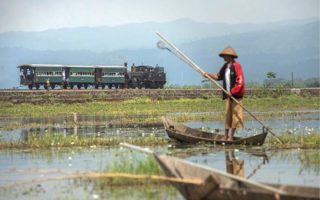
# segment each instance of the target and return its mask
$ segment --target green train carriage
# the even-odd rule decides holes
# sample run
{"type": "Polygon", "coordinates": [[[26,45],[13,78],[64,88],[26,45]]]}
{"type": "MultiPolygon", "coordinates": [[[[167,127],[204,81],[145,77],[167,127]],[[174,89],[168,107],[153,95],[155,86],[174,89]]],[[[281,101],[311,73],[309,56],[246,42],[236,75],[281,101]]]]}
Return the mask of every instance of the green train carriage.
{"type": "Polygon", "coordinates": [[[95,85],[95,68],[92,66],[67,66],[66,69],[66,74],[70,76],[67,77],[66,75],[66,80],[64,81],[63,88],[67,88],[69,85],[71,89],[75,86],[77,86],[78,89],[82,89],[80,88],[83,87],[87,90],[88,86],[95,85]]]}
{"type": "Polygon", "coordinates": [[[27,85],[29,89],[33,89],[34,86],[37,90],[38,89],[42,86],[46,89],[50,87],[54,90],[55,86],[61,84],[63,77],[63,65],[57,65],[37,64],[24,64],[17,67],[20,68],[20,84],[23,85],[27,85]]]}
{"type": "Polygon", "coordinates": [[[136,66],[132,65],[130,73],[127,70],[127,63],[124,63],[124,66],[118,65],[96,65],[92,66],[82,65],[69,65],[47,64],[26,64],[18,66],[20,70],[20,84],[28,86],[30,90],[34,88],[38,89],[42,86],[46,89],[54,89],[57,85],[64,89],[77,87],[79,89],[83,88],[94,87],[98,89],[100,86],[103,90],[105,87],[112,88],[142,88],[151,89],[162,88],[166,82],[166,74],[163,67],[158,66],[154,67],[145,65],[136,66]]]}
{"type": "Polygon", "coordinates": [[[96,89],[100,86],[104,89],[106,87],[108,87],[110,90],[112,87],[119,88],[127,88],[127,68],[123,66],[107,66],[109,67],[101,66],[97,66],[95,70],[96,76],[96,82],[97,84],[95,85],[96,89]]]}
{"type": "Polygon", "coordinates": [[[104,89],[106,85],[109,88],[114,87],[118,88],[122,88],[126,87],[126,80],[127,68],[124,66],[113,65],[111,66],[93,66],[71,65],[38,64],[25,64],[17,66],[20,68],[20,84],[28,86],[29,89],[33,89],[34,86],[37,90],[42,86],[46,89],[54,89],[57,85],[65,89],[69,87],[72,89],[76,86],[79,90],[81,87],[88,88],[89,86],[93,86],[97,89],[100,85],[104,89]]]}

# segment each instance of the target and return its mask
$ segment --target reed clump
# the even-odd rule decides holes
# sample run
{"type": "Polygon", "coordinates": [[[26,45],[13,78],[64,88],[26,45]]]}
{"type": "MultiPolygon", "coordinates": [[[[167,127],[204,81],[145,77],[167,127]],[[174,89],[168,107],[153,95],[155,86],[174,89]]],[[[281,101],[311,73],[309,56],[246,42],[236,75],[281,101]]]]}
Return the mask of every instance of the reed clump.
{"type": "Polygon", "coordinates": [[[314,149],[320,149],[320,133],[319,133],[295,134],[285,133],[281,135],[276,136],[284,143],[280,144],[276,138],[272,136],[267,137],[266,144],[268,147],[273,148],[285,149],[292,148],[314,149]]]}

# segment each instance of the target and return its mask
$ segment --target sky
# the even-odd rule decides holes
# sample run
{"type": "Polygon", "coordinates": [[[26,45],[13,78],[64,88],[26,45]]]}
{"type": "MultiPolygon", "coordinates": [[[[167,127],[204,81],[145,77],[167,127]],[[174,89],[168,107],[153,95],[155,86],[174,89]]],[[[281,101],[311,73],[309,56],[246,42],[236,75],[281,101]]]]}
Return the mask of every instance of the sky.
{"type": "Polygon", "coordinates": [[[15,31],[38,31],[68,27],[91,26],[113,26],[131,23],[139,23],[152,21],[157,22],[161,22],[170,21],[183,18],[188,18],[199,22],[210,23],[227,23],[231,24],[248,23],[263,23],[293,19],[319,18],[319,0],[0,0],[0,32],[15,31]]]}

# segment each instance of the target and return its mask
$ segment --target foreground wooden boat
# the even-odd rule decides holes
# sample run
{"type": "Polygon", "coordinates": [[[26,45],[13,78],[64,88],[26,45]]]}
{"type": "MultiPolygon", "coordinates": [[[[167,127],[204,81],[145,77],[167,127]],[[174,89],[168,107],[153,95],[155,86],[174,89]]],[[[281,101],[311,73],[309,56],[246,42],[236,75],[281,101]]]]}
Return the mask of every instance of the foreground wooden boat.
{"type": "Polygon", "coordinates": [[[260,134],[244,138],[238,137],[234,137],[234,141],[230,141],[224,140],[224,135],[206,132],[196,129],[194,129],[179,123],[177,123],[165,117],[161,117],[162,121],[166,131],[169,137],[178,141],[183,142],[189,143],[208,142],[217,144],[234,145],[251,145],[256,146],[263,145],[264,142],[268,132],[266,128],[263,128],[263,132],[260,134]]]}
{"type": "Polygon", "coordinates": [[[214,169],[192,163],[184,160],[164,155],[160,155],[148,150],[128,144],[121,144],[124,146],[145,152],[153,155],[167,176],[173,178],[201,180],[201,184],[177,182],[170,182],[174,187],[178,189],[181,194],[188,200],[208,199],[221,200],[230,200],[234,199],[241,200],[288,200],[313,200],[320,199],[320,188],[290,185],[265,184],[253,181],[214,169]]]}
{"type": "Polygon", "coordinates": [[[213,199],[217,200],[234,199],[240,200],[244,199],[249,200],[270,200],[278,199],[285,200],[283,199],[290,200],[303,199],[307,200],[316,199],[320,199],[320,188],[314,188],[301,186],[268,184],[263,184],[245,179],[240,177],[229,174],[213,169],[175,158],[163,155],[156,155],[154,156],[167,176],[185,179],[202,179],[204,184],[200,185],[177,183],[172,183],[186,199],[194,200],[197,199],[213,199]]]}

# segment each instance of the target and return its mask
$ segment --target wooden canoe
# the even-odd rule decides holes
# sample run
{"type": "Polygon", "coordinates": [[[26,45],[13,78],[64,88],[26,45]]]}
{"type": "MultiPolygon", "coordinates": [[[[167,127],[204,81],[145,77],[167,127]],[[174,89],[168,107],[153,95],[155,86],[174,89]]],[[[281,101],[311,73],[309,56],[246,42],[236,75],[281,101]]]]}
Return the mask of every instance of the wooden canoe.
{"type": "Polygon", "coordinates": [[[196,200],[200,199],[207,200],[234,200],[232,199],[241,200],[299,200],[320,200],[320,188],[303,186],[289,185],[269,184],[261,183],[227,173],[211,168],[193,163],[188,161],[165,155],[154,153],[148,149],[144,149],[140,147],[125,143],[120,145],[122,145],[129,148],[141,151],[145,153],[152,154],[168,177],[177,178],[184,180],[197,180],[198,183],[184,182],[171,182],[172,185],[183,195],[185,199],[192,200],[196,200]]]}
{"type": "Polygon", "coordinates": [[[204,183],[200,185],[180,183],[171,183],[186,199],[191,200],[204,199],[225,200],[229,199],[246,200],[273,200],[277,199],[286,200],[311,200],[320,199],[320,188],[300,186],[290,185],[266,184],[253,181],[237,176],[203,166],[192,163],[187,161],[164,155],[153,155],[167,176],[184,179],[201,179],[204,183]]]}
{"type": "Polygon", "coordinates": [[[263,128],[262,132],[263,133],[252,136],[243,138],[241,137],[234,137],[234,141],[230,141],[224,140],[224,135],[220,134],[206,132],[196,129],[191,128],[182,124],[175,122],[165,117],[161,117],[162,121],[168,136],[171,138],[176,140],[180,142],[190,143],[207,142],[218,144],[233,145],[251,145],[256,146],[263,145],[264,142],[268,132],[266,128],[263,128]]]}

